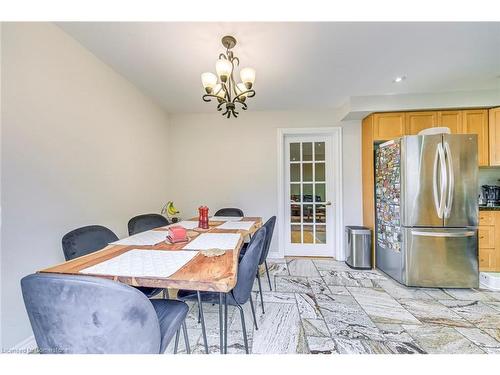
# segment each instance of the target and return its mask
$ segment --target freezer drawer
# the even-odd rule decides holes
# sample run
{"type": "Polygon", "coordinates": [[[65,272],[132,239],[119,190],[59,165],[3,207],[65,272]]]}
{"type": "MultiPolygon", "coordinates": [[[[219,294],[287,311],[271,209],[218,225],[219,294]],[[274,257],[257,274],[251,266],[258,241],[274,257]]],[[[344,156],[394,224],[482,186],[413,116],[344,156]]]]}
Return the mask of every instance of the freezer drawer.
{"type": "Polygon", "coordinates": [[[405,255],[405,284],[409,286],[434,287],[465,288],[478,287],[479,283],[477,230],[468,228],[453,229],[447,228],[403,228],[403,247],[405,255]]]}

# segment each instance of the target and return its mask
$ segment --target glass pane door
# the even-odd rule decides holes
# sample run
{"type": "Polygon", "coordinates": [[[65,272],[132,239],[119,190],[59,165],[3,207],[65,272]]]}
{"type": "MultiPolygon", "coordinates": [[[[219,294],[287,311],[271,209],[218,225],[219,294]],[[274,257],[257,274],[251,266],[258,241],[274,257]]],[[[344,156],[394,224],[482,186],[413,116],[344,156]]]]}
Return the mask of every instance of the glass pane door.
{"type": "Polygon", "coordinates": [[[286,176],[288,207],[287,224],[288,239],[291,251],[287,251],[288,255],[318,255],[326,250],[324,245],[329,245],[328,227],[330,223],[330,210],[328,209],[331,204],[328,200],[328,183],[327,162],[326,158],[328,145],[328,140],[321,137],[303,137],[299,139],[295,137],[287,141],[287,171],[286,176]]]}

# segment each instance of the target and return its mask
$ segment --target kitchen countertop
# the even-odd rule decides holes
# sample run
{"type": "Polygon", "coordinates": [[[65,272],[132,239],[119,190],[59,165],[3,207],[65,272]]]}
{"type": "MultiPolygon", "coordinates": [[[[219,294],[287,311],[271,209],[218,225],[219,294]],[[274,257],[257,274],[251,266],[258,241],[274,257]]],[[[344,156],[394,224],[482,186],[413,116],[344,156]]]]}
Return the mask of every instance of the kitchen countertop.
{"type": "Polygon", "coordinates": [[[479,210],[482,211],[500,211],[500,206],[495,206],[491,207],[485,206],[479,206],[479,210]]]}

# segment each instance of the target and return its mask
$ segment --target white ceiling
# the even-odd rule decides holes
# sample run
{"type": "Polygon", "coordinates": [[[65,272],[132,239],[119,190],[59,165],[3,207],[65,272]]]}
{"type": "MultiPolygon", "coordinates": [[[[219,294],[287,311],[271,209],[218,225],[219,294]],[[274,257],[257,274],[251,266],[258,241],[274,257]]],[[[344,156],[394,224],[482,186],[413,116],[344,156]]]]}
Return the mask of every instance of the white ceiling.
{"type": "Polygon", "coordinates": [[[255,87],[257,94],[249,103],[249,108],[255,110],[327,109],[339,107],[351,96],[409,93],[427,93],[500,88],[500,23],[167,23],[144,23],[78,22],[57,24],[96,55],[164,106],[168,112],[212,112],[216,105],[201,101],[203,90],[199,75],[205,71],[215,71],[215,62],[219,53],[224,51],[219,41],[224,34],[234,35],[239,41],[233,52],[240,58],[242,67],[251,65],[257,72],[255,87]],[[392,83],[393,77],[406,74],[407,79],[399,84],[392,83]]]}

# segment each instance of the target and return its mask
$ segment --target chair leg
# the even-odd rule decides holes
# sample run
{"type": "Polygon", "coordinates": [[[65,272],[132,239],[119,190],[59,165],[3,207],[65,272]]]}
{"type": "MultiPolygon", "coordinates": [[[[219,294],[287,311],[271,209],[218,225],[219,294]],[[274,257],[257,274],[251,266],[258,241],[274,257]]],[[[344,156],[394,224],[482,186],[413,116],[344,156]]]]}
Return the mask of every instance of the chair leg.
{"type": "Polygon", "coordinates": [[[183,334],[185,343],[186,351],[187,354],[191,354],[190,346],[188,336],[187,329],[185,321],[182,324],[183,334]]]}
{"type": "Polygon", "coordinates": [[[272,291],[271,281],[270,278],[269,271],[267,263],[267,261],[264,261],[266,271],[269,284],[270,290],[272,291]]]}
{"type": "Polygon", "coordinates": [[[180,326],[176,333],[175,340],[174,350],[174,354],[177,354],[178,349],[178,345],[180,333],[180,326]]]}
{"type": "Polygon", "coordinates": [[[250,292],[250,297],[249,299],[251,307],[253,318],[255,329],[258,330],[258,327],[256,317],[253,301],[253,299],[251,294],[250,292]]]}
{"type": "Polygon", "coordinates": [[[199,304],[198,306],[198,324],[200,324],[201,320],[201,308],[199,304]]]}
{"type": "Polygon", "coordinates": [[[262,290],[261,281],[260,277],[259,270],[257,270],[257,275],[256,275],[258,282],[259,289],[261,302],[262,313],[265,314],[264,307],[263,297],[262,290]]]}
{"type": "Polygon", "coordinates": [[[228,311],[227,298],[227,294],[224,294],[224,354],[227,354],[227,350],[228,324],[228,311]]]}
{"type": "Polygon", "coordinates": [[[223,310],[222,312],[223,306],[223,297],[224,293],[220,292],[219,295],[219,322],[220,350],[220,354],[224,354],[224,341],[223,322],[223,310]]]}
{"type": "Polygon", "coordinates": [[[249,352],[247,336],[245,321],[244,313],[243,309],[241,305],[238,304],[236,305],[240,312],[240,315],[243,333],[244,342],[246,354],[249,354],[249,352]]]}
{"type": "Polygon", "coordinates": [[[205,322],[203,313],[203,309],[202,304],[201,295],[199,291],[197,291],[197,296],[198,300],[200,317],[202,329],[202,334],[203,336],[205,351],[207,355],[209,353],[208,346],[207,337],[206,333],[205,322]]]}

